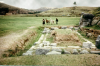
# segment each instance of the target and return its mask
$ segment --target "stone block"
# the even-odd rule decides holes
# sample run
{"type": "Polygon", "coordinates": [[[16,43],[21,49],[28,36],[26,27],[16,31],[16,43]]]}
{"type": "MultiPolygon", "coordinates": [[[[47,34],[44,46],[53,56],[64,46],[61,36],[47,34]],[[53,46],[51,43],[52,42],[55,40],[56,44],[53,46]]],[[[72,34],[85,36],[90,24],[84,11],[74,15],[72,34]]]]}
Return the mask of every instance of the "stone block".
{"type": "Polygon", "coordinates": [[[45,45],[42,43],[38,45],[40,46],[38,47],[43,47],[45,45]]]}
{"type": "Polygon", "coordinates": [[[89,48],[89,50],[92,46],[92,43],[90,42],[83,42],[83,46],[81,47],[85,48],[89,48]]]}
{"type": "Polygon", "coordinates": [[[82,26],[83,25],[84,26],[88,26],[89,24],[89,22],[83,22],[82,26]]]}
{"type": "Polygon", "coordinates": [[[49,28],[44,28],[44,32],[45,31],[49,30],[49,28]]]}
{"type": "Polygon", "coordinates": [[[99,50],[100,48],[100,35],[99,35],[96,40],[96,46],[99,50]]]}
{"type": "Polygon", "coordinates": [[[60,29],[58,27],[51,27],[51,31],[52,30],[60,29]]]}
{"type": "Polygon", "coordinates": [[[77,46],[68,46],[68,48],[76,48],[77,49],[81,47],[77,46]]]}
{"type": "Polygon", "coordinates": [[[44,48],[51,48],[51,46],[44,46],[44,48]]]}
{"type": "Polygon", "coordinates": [[[46,34],[47,32],[46,31],[42,31],[42,34],[46,34]]]}
{"type": "Polygon", "coordinates": [[[68,27],[64,26],[62,27],[60,28],[62,29],[66,29],[68,27]]]}
{"type": "Polygon", "coordinates": [[[50,46],[55,47],[57,46],[57,43],[51,43],[50,46]]]}
{"type": "Polygon", "coordinates": [[[62,52],[62,50],[60,49],[52,49],[52,51],[62,52]]]}
{"type": "Polygon", "coordinates": [[[35,47],[36,46],[32,46],[29,50],[33,50],[35,47]]]}
{"type": "Polygon", "coordinates": [[[90,51],[91,54],[100,54],[100,51],[90,51]]]}
{"type": "Polygon", "coordinates": [[[73,27],[69,27],[69,29],[73,29],[73,27]]]}
{"type": "Polygon", "coordinates": [[[77,49],[73,49],[72,53],[74,54],[78,54],[78,53],[77,49]]]}
{"type": "Polygon", "coordinates": [[[64,54],[72,54],[68,51],[64,51],[64,54]]]}
{"type": "Polygon", "coordinates": [[[82,54],[88,54],[90,53],[86,50],[83,50],[79,53],[82,54]]]}
{"type": "Polygon", "coordinates": [[[36,50],[35,54],[38,55],[45,55],[51,50],[49,49],[36,49],[36,50]]]}
{"type": "Polygon", "coordinates": [[[39,42],[35,42],[34,45],[40,44],[39,43],[39,42]]]}
{"type": "Polygon", "coordinates": [[[75,30],[78,30],[80,28],[78,27],[74,27],[75,30]]]}
{"type": "Polygon", "coordinates": [[[53,51],[49,52],[45,55],[61,55],[61,52],[53,51]]]}
{"type": "Polygon", "coordinates": [[[43,41],[44,46],[49,46],[50,44],[50,42],[48,41],[43,41]]]}
{"type": "Polygon", "coordinates": [[[32,55],[33,51],[28,51],[25,53],[23,53],[23,56],[30,55],[32,55]]]}

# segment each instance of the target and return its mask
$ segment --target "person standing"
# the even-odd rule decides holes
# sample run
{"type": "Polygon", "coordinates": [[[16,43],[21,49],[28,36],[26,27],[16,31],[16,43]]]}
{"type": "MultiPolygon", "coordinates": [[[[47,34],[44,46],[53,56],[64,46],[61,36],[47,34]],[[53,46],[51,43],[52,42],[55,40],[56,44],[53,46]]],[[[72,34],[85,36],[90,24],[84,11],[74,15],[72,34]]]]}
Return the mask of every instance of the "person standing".
{"type": "Polygon", "coordinates": [[[56,24],[58,24],[58,19],[56,17],[56,24]]]}
{"type": "Polygon", "coordinates": [[[41,24],[45,25],[45,20],[43,18],[42,22],[44,23],[41,24]]]}

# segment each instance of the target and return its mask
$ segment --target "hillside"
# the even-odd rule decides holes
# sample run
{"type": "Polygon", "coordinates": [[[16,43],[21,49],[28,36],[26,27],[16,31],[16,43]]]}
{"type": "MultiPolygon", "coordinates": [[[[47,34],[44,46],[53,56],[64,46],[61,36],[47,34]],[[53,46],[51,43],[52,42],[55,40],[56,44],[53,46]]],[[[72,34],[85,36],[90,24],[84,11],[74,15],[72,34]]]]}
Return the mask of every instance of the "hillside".
{"type": "Polygon", "coordinates": [[[8,5],[4,3],[0,3],[0,15],[5,15],[6,13],[19,14],[23,14],[34,13],[34,12],[27,9],[24,9],[12,6],[8,5]]]}
{"type": "Polygon", "coordinates": [[[93,11],[98,7],[84,7],[80,6],[82,7],[66,7],[55,9],[54,9],[40,13],[39,15],[52,16],[80,16],[80,15],[82,12],[87,13],[93,13],[93,11]]]}
{"type": "Polygon", "coordinates": [[[99,16],[100,18],[100,7],[98,7],[98,8],[94,10],[93,14],[96,16],[99,16]]]}
{"type": "Polygon", "coordinates": [[[77,7],[68,7],[58,8],[54,8],[42,7],[38,9],[34,10],[30,10],[16,7],[8,5],[4,3],[0,3],[0,15],[5,15],[6,13],[19,14],[36,14],[39,16],[49,16],[47,17],[52,16],[70,16],[68,17],[72,16],[70,17],[76,16],[80,16],[80,15],[82,12],[87,13],[93,13],[94,14],[99,13],[97,9],[97,11],[95,10],[99,7],[89,7],[83,6],[79,7],[75,6],[77,7]],[[40,14],[37,14],[38,12],[40,14]],[[95,13],[95,11],[96,11],[96,12],[95,13]]]}
{"type": "Polygon", "coordinates": [[[37,11],[41,11],[41,12],[50,10],[55,9],[57,8],[44,7],[41,7],[41,8],[34,10],[37,11]]]}

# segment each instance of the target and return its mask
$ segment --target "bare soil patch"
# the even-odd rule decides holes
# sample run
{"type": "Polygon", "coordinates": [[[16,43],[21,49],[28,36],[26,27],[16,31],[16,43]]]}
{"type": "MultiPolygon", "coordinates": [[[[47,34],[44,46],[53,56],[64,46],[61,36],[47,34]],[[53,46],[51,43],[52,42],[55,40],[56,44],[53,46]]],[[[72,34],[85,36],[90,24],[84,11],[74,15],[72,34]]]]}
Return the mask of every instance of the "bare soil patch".
{"type": "Polygon", "coordinates": [[[51,32],[51,36],[53,36],[56,43],[58,43],[58,46],[66,46],[64,47],[71,46],[82,46],[82,43],[77,35],[77,33],[76,32],[71,30],[72,29],[56,29],[58,30],[54,30],[51,32]]]}
{"type": "MultiPolygon", "coordinates": [[[[0,38],[0,58],[2,55],[3,54],[8,52],[4,52],[10,49],[15,50],[17,46],[18,48],[23,49],[25,47],[25,43],[29,41],[30,38],[35,35],[35,31],[34,33],[31,29],[35,27],[30,27],[32,28],[29,27],[28,29],[23,31],[20,33],[14,33],[1,37],[0,38]]],[[[15,52],[16,52],[17,51],[15,51],[15,52]]]]}
{"type": "Polygon", "coordinates": [[[98,35],[100,35],[100,30],[89,29],[85,28],[81,28],[80,31],[84,32],[86,35],[86,36],[95,40],[97,39],[98,35]]]}

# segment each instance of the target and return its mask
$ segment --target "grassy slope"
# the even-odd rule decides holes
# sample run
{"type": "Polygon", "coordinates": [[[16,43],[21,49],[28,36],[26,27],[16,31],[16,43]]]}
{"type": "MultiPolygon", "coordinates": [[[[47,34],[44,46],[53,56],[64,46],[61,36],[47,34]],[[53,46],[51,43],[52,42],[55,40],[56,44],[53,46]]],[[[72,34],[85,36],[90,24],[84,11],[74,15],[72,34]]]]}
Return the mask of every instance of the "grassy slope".
{"type": "MultiPolygon", "coordinates": [[[[42,19],[46,19],[46,18],[50,20],[51,17],[12,17],[14,16],[10,17],[6,16],[7,17],[0,16],[0,36],[5,36],[3,35],[7,34],[18,31],[19,32],[23,30],[29,28],[27,27],[36,26],[34,27],[42,26],[42,19]]],[[[71,18],[67,17],[62,18],[64,17],[58,17],[59,21],[59,24],[57,25],[45,25],[48,26],[52,26],[65,25],[73,25],[78,24],[79,20],[79,18],[77,17],[69,17],[71,18]]],[[[52,17],[53,20],[57,19],[55,18],[57,17],[52,17]]]]}
{"type": "Polygon", "coordinates": [[[76,16],[74,15],[79,16],[81,16],[79,14],[83,13],[81,12],[88,13],[93,13],[94,9],[98,8],[96,7],[86,7],[82,6],[84,7],[80,6],[82,7],[75,7],[75,10],[74,7],[65,7],[51,10],[40,13],[40,14],[45,15],[53,15],[60,16],[65,15],[65,16],[69,14],[72,16],[76,16]]]}

